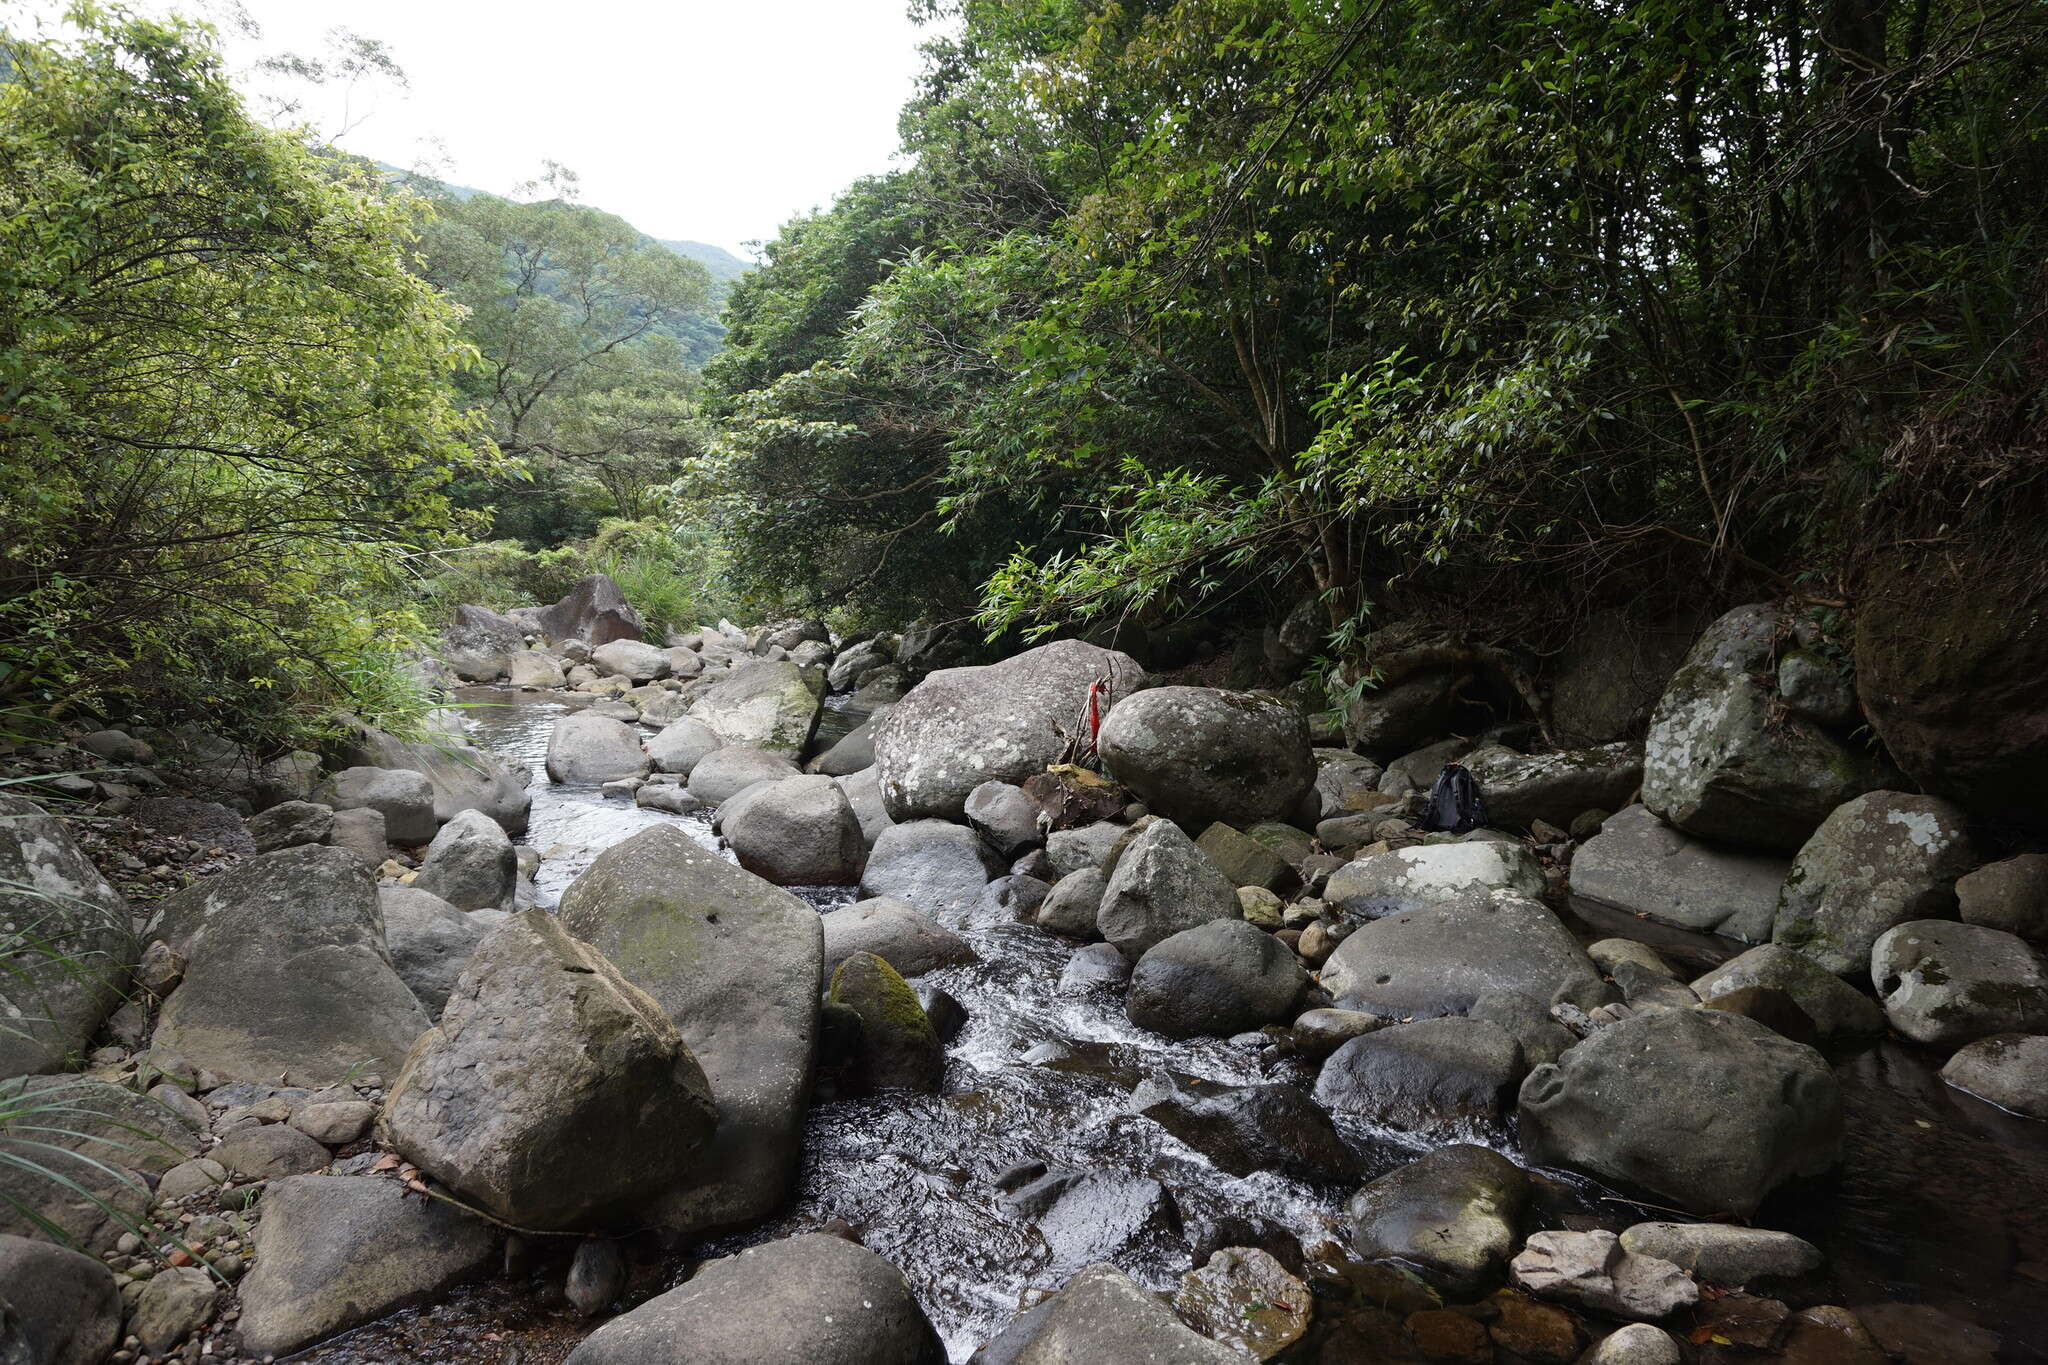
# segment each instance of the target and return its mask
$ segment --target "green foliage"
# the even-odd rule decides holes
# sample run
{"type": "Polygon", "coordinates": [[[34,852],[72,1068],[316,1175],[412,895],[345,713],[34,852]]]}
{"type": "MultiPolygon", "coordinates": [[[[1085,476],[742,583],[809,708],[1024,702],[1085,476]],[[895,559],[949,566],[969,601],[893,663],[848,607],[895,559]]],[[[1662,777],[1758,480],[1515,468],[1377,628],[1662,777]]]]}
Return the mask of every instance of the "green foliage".
{"type": "Polygon", "coordinates": [[[401,725],[411,702],[397,682],[397,650],[421,627],[402,602],[406,556],[460,534],[442,491],[452,471],[485,464],[450,396],[450,379],[474,358],[454,333],[455,308],[404,267],[421,222],[418,203],[386,195],[374,175],[254,124],[225,78],[209,31],[79,5],[75,41],[4,37],[8,67],[0,103],[0,529],[0,700],[15,705],[143,709],[161,721],[190,716],[280,743],[301,738],[340,705],[401,725]]]}

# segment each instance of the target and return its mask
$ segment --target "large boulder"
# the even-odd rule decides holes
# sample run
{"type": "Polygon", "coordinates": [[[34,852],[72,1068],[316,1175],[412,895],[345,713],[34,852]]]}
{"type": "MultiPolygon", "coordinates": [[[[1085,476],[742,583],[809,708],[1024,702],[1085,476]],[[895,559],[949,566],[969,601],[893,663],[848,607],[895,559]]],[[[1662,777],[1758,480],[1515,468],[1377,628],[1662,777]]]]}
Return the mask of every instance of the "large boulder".
{"type": "Polygon", "coordinates": [[[2048,945],[2048,853],[2021,854],[1985,865],[1958,879],[1955,888],[1961,920],[2012,933],[2038,945],[2048,945]]]}
{"type": "Polygon", "coordinates": [[[801,775],[798,767],[786,757],[746,747],[717,748],[692,765],[687,787],[691,796],[708,805],[720,805],[756,783],[775,782],[801,775]]]}
{"type": "Polygon", "coordinates": [[[1058,1294],[1018,1316],[1006,1329],[972,1358],[976,1365],[1094,1365],[1098,1362],[1155,1362],[1159,1365],[1248,1365],[1254,1358],[1245,1352],[1204,1337],[1182,1322],[1168,1307],[1110,1263],[1091,1264],[1072,1277],[1058,1294]]]}
{"type": "Polygon", "coordinates": [[[563,689],[567,684],[566,675],[561,662],[556,656],[537,650],[522,650],[509,656],[506,670],[508,686],[519,689],[546,690],[563,689]]]}
{"type": "Polygon", "coordinates": [[[1369,1261],[1394,1261],[1409,1267],[1459,1302],[1476,1298],[1499,1284],[1516,1243],[1517,1226],[1531,1190],[1528,1177],[1510,1160],[1484,1147],[1460,1144],[1443,1147],[1385,1174],[1358,1192],[1348,1204],[1354,1250],[1369,1261]]]}
{"type": "Polygon", "coordinates": [[[1625,912],[1686,929],[1720,933],[1752,944],[1768,940],[1790,860],[1775,854],[1719,847],[1696,839],[1667,824],[1642,805],[1632,805],[1608,818],[1597,835],[1575,851],[1570,870],[1571,893],[1625,912]]]}
{"type": "Polygon", "coordinates": [[[622,721],[586,710],[565,714],[555,721],[546,751],[545,768],[550,779],[557,784],[593,786],[609,782],[644,777],[652,767],[634,728],[622,721]]]}
{"type": "Polygon", "coordinates": [[[0,1233],[39,1238],[56,1237],[95,1256],[113,1250],[118,1239],[143,1217],[152,1200],[149,1180],[198,1155],[200,1136],[190,1115],[124,1087],[78,1075],[41,1075],[0,1081],[0,1111],[12,1116],[0,1135],[0,1233]]]}
{"type": "Polygon", "coordinates": [[[1951,1086],[2028,1118],[2048,1120],[2048,1035],[1996,1034],[1978,1040],[1959,1049],[1942,1068],[1942,1078],[1951,1086]]]}
{"type": "Polygon", "coordinates": [[[900,822],[925,817],[960,819],[968,795],[984,781],[1022,782],[1058,760],[1068,741],[1082,733],[1090,685],[1107,684],[1098,704],[1105,714],[1142,685],[1144,669],[1130,656],[1074,640],[1061,640],[987,666],[941,669],[916,686],[892,711],[875,736],[876,766],[889,815],[900,822]]]}
{"type": "Polygon", "coordinates": [[[1999,535],[1946,537],[1919,547],[1889,547],[1872,555],[1857,590],[1855,658],[1858,690],[1879,737],[1920,788],[1995,818],[2048,825],[2048,792],[2040,780],[2048,750],[2048,626],[2048,600],[2036,576],[2014,566],[2041,562],[2048,549],[2038,508],[2009,515],[2000,524],[2024,535],[2018,545],[1999,535]]]}
{"type": "Polygon", "coordinates": [[[517,621],[486,608],[467,604],[456,606],[453,622],[442,631],[440,655],[450,672],[463,681],[475,683],[492,683],[507,675],[511,658],[525,652],[524,630],[517,621]]]}
{"type": "Polygon", "coordinates": [[[480,810],[516,836],[527,829],[531,801],[527,775],[467,740],[460,711],[443,709],[432,714],[422,723],[423,735],[419,740],[404,740],[373,727],[357,724],[345,750],[346,760],[354,764],[415,771],[425,776],[431,786],[435,821],[444,823],[466,808],[480,810]]]}
{"type": "Polygon", "coordinates": [[[544,911],[529,910],[492,932],[474,952],[436,1028],[421,1036],[389,1092],[382,1123],[391,1144],[430,1176],[460,1193],[493,1217],[516,1227],[552,1231],[590,1228],[639,1217],[648,1202],[690,1176],[717,1118],[711,1090],[694,1056],[658,1004],[544,911]]]}
{"type": "Polygon", "coordinates": [[[1157,944],[1178,933],[1218,919],[1240,919],[1242,912],[1236,889],[1181,830],[1171,821],[1158,820],[1135,835],[1118,856],[1098,910],[1097,926],[1103,937],[1134,962],[1157,944]]]}
{"type": "Polygon", "coordinates": [[[924,819],[890,826],[876,839],[859,882],[862,896],[894,898],[927,915],[963,917],[977,905],[989,881],[1003,871],[999,862],[970,828],[940,820],[924,819]]]}
{"type": "Polygon", "coordinates": [[[867,853],[858,819],[844,793],[829,776],[815,775],[761,783],[731,799],[720,810],[720,829],[743,867],[770,882],[782,886],[844,885],[858,881],[867,853]]]}
{"type": "Polygon", "coordinates": [[[1613,811],[1626,804],[1642,782],[1642,748],[1637,744],[1617,742],[1602,746],[1527,756],[1500,745],[1483,746],[1460,760],[1478,783],[1490,823],[1504,829],[1526,829],[1537,819],[1568,829],[1575,817],[1587,810],[1613,811]]]}
{"type": "Polygon", "coordinates": [[[762,1218],[785,1201],[796,1172],[816,1047],[823,931],[814,908],[705,849],[673,825],[642,831],[601,854],[564,893],[559,914],[565,928],[597,949],[660,1004],[702,1066],[718,1108],[718,1127],[687,1182],[653,1206],[651,1220],[679,1235],[732,1227],[762,1218]]]}
{"type": "Polygon", "coordinates": [[[639,640],[620,639],[599,646],[591,651],[589,662],[607,676],[623,676],[636,683],[645,683],[668,676],[672,670],[669,658],[663,649],[639,640]]]}
{"type": "Polygon", "coordinates": [[[2017,936],[1985,927],[1948,921],[1928,920],[1903,923],[1879,936],[1869,956],[1869,971],[1891,1025],[1905,1036],[1922,1043],[1953,1047],[1996,1033],[2048,1033],[2048,961],[2017,936]]]}
{"type": "Polygon", "coordinates": [[[1239,919],[1218,918],[1167,937],[1143,953],[1133,971],[1126,1009],[1133,1023],[1154,1032],[1180,1039],[1203,1034],[1225,1037],[1289,1019],[1308,979],[1294,953],[1271,935],[1239,919]]]}
{"type": "Polygon", "coordinates": [[[378,887],[378,903],[383,918],[385,939],[393,967],[431,1018],[438,1018],[470,958],[490,927],[486,917],[467,914],[436,895],[413,886],[391,885],[378,887]]]}
{"type": "Polygon", "coordinates": [[[557,644],[576,639],[594,648],[617,640],[641,640],[644,627],[640,614],[629,604],[615,581],[600,572],[580,579],[563,599],[537,613],[536,623],[543,636],[557,644]]]}
{"type": "Polygon", "coordinates": [[[701,721],[683,717],[665,726],[645,744],[647,751],[656,771],[676,774],[687,782],[698,763],[723,745],[718,735],[701,721]]]}
{"type": "Polygon", "coordinates": [[[1419,1020],[1369,1032],[1341,1045],[1324,1064],[1315,1089],[1318,1101],[1331,1112],[1361,1115],[1376,1124],[1406,1131],[1477,1125],[1499,1127],[1524,1070],[1519,1043],[1500,1026],[1486,1021],[1452,1016],[1419,1020]]]}
{"type": "Polygon", "coordinates": [[[1906,921],[1948,917],[1956,910],[1955,880],[1978,863],[1963,811],[1940,799],[1886,791],[1859,796],[1833,811],[1797,854],[1781,891],[1771,941],[1806,954],[1837,975],[1859,974],[1869,965],[1872,946],[1885,931],[1906,921]]]}
{"type": "Polygon", "coordinates": [[[1501,890],[1536,899],[1545,892],[1545,872],[1535,857],[1519,844],[1488,839],[1416,846],[1360,857],[1331,873],[1322,898],[1355,916],[1374,919],[1440,904],[1475,893],[1501,890]]]}
{"type": "Polygon", "coordinates": [[[424,774],[414,770],[353,766],[330,775],[316,791],[316,801],[338,811],[370,808],[383,816],[386,837],[393,843],[409,846],[429,843],[438,829],[432,786],[424,774]]]}
{"type": "Polygon", "coordinates": [[[1043,808],[1020,787],[1000,781],[990,781],[977,786],[964,804],[963,812],[966,822],[984,838],[999,857],[1011,861],[1043,843],[1045,837],[1040,825],[1048,818],[1043,808]]]}
{"type": "Polygon", "coordinates": [[[1819,1037],[1826,1039],[1876,1035],[1884,1032],[1884,1013],[1868,997],[1806,955],[1779,945],[1763,944],[1744,952],[1692,982],[1692,990],[1705,1003],[1747,988],[1764,988],[1785,992],[1810,1019],[1819,1037]]]}
{"type": "Polygon", "coordinates": [[[1560,742],[1572,746],[1598,745],[1640,734],[1672,676],[1707,621],[1697,608],[1642,622],[1623,610],[1610,609],[1595,612],[1577,629],[1555,661],[1550,692],[1551,724],[1560,742]]]}
{"type": "Polygon", "coordinates": [[[286,1355],[410,1305],[436,1298],[453,1285],[485,1272],[497,1258],[500,1235],[490,1224],[443,1201],[412,1199],[400,1181],[370,1176],[303,1175],[272,1181],[264,1191],[253,1269],[238,1287],[242,1313],[238,1326],[244,1350],[256,1355],[286,1355]]]}
{"type": "Polygon", "coordinates": [[[703,723],[726,745],[750,748],[794,760],[808,747],[817,725],[821,699],[814,675],[790,662],[765,660],[740,666],[696,697],[690,708],[690,717],[703,723]]]}
{"type": "Polygon", "coordinates": [[[869,952],[881,958],[906,979],[943,967],[978,961],[976,953],[964,939],[899,899],[873,898],[835,909],[821,916],[823,931],[823,988],[841,963],[856,952],[869,952]]]}
{"type": "Polygon", "coordinates": [[[337,847],[301,846],[251,858],[164,900],[151,921],[151,932],[187,957],[185,975],[160,1012],[152,1043],[228,1080],[277,1084],[282,1073],[294,1084],[328,1085],[360,1072],[390,1076],[431,1020],[392,965],[373,872],[359,857],[337,847]]]}
{"type": "Polygon", "coordinates": [[[512,908],[517,878],[517,860],[510,838],[499,824],[478,810],[464,810],[441,827],[428,846],[413,885],[444,900],[461,911],[512,908]]]}
{"type": "Polygon", "coordinates": [[[1776,609],[1760,604],[1735,608],[1706,629],[1670,682],[1654,713],[1644,751],[1643,804],[1669,823],[1697,837],[1755,847],[1795,849],[1842,803],[1884,785],[1888,768],[1864,749],[1777,705],[1775,651],[1790,625],[1776,609]]]}
{"type": "Polygon", "coordinates": [[[0,1359],[11,1365],[100,1365],[121,1341],[122,1299],[114,1277],[105,1265],[79,1252],[43,1241],[0,1233],[0,1359]]]}
{"type": "Polygon", "coordinates": [[[1637,1015],[1596,1031],[1554,1063],[1534,1069],[1522,1084],[1517,1112],[1523,1148],[1537,1161],[1569,1166],[1691,1213],[1748,1216],[1778,1186],[1795,1178],[1820,1174],[1837,1160],[1842,1136],[1841,1096],[1834,1074],[1820,1054],[1739,1015],[1717,1010],[1679,1009],[1637,1015]]]}
{"type": "Polygon", "coordinates": [[[1610,993],[1599,971],[1561,921],[1539,902],[1511,893],[1474,893],[1422,910],[1386,917],[1362,926],[1343,940],[1321,971],[1322,984],[1339,1006],[1394,1018],[1420,1018],[1464,1012],[1484,996],[1517,992],[1544,1003],[1564,1001],[1587,1009],[1607,1001],[1610,993]]]}
{"type": "Polygon", "coordinates": [[[70,1057],[82,1054],[98,1028],[122,998],[139,951],[126,900],[102,876],[73,840],[66,824],[26,799],[0,794],[0,1018],[0,1078],[60,1069],[70,1057]]]}
{"type": "Polygon", "coordinates": [[[1154,810],[1195,831],[1219,821],[1239,828],[1266,820],[1287,819],[1315,784],[1316,772],[1306,720],[1297,708],[1273,697],[1195,687],[1165,687],[1138,693],[1118,702],[1102,725],[1098,745],[1107,770],[1154,810]]]}
{"type": "Polygon", "coordinates": [[[901,1274],[886,1260],[856,1243],[821,1233],[808,1233],[761,1245],[708,1263],[687,1281],[599,1328],[568,1356],[568,1365],[930,1365],[945,1365],[946,1351],[901,1274]]]}

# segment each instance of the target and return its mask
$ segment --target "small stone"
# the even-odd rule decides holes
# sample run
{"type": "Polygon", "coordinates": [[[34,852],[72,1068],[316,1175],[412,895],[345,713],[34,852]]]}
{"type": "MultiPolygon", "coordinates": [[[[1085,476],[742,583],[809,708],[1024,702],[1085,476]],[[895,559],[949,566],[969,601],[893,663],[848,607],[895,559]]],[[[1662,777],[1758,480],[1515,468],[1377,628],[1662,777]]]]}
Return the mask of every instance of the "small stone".
{"type": "Polygon", "coordinates": [[[225,1182],[228,1173],[219,1161],[208,1158],[199,1158],[175,1165],[160,1178],[156,1192],[159,1203],[171,1203],[205,1191],[213,1190],[225,1182]]]}
{"type": "Polygon", "coordinates": [[[1512,1294],[1503,1294],[1491,1301],[1497,1307],[1499,1316],[1488,1326],[1489,1333],[1497,1346],[1536,1365],[1569,1365],[1577,1359],[1585,1340],[1585,1333],[1575,1318],[1561,1308],[1512,1294]]]}
{"type": "Polygon", "coordinates": [[[1533,1234],[1509,1268],[1515,1285],[1529,1293],[1562,1300],[1619,1317],[1643,1320],[1658,1319],[1699,1300],[1698,1288],[1679,1267],[1667,1261],[1626,1251],[1614,1233],[1603,1231],[1546,1231],[1533,1234]]]}
{"type": "Polygon", "coordinates": [[[1582,1365],[1680,1365],[1684,1358],[1676,1341],[1661,1329],[1647,1324],[1631,1324],[1620,1329],[1598,1343],[1583,1360],[1582,1365]]]}
{"type": "Polygon", "coordinates": [[[1307,1284],[1286,1271],[1269,1253],[1254,1248],[1234,1247],[1216,1251],[1204,1267],[1186,1273],[1172,1305],[1183,1321],[1210,1339],[1243,1349],[1260,1361],[1271,1360],[1299,1340],[1307,1330],[1314,1306],[1307,1284]]]}
{"type": "Polygon", "coordinates": [[[155,1354],[164,1354],[205,1325],[212,1312],[217,1282],[203,1269],[174,1267],[157,1274],[139,1293],[130,1327],[143,1348],[155,1354]]]}
{"type": "Polygon", "coordinates": [[[304,1105],[292,1113],[289,1122],[292,1127],[321,1143],[331,1146],[342,1146],[359,1140],[367,1134],[376,1114],[375,1105],[352,1099],[304,1105]]]}
{"type": "Polygon", "coordinates": [[[1411,1314],[1406,1320],[1405,1325],[1417,1348],[1432,1365],[1490,1365],[1494,1360],[1493,1346],[1486,1327],[1472,1317],[1453,1310],[1433,1309],[1411,1314]]]}
{"type": "Polygon", "coordinates": [[[624,1290],[627,1277],[625,1262],[617,1241],[607,1238],[589,1238],[579,1244],[567,1276],[566,1293],[571,1305],[584,1317],[596,1316],[610,1307],[624,1290]]]}

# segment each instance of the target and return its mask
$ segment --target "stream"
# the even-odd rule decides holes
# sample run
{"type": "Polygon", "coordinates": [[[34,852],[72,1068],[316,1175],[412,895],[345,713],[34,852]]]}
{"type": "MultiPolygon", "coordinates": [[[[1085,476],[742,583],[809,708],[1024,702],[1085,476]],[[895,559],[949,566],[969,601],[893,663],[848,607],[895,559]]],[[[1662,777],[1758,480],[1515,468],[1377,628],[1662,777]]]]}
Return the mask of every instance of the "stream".
{"type": "MultiPolygon", "coordinates": [[[[1311,1089],[1314,1073],[1297,1060],[1263,1063],[1258,1049],[1212,1038],[1174,1043],[1129,1024],[1118,988],[1060,989],[1072,945],[1028,925],[991,922],[954,925],[982,961],[925,974],[915,984],[947,990],[966,1010],[940,1094],[820,1100],[809,1111],[804,1164],[790,1208],[767,1224],[637,1272],[628,1303],[681,1281],[700,1259],[842,1220],[903,1272],[956,1362],[963,1361],[1021,1310],[1090,1260],[1109,1258],[1147,1287],[1168,1289],[1188,1267],[1191,1249],[1263,1244],[1299,1271],[1299,1247],[1344,1240],[1342,1208],[1352,1188],[1313,1187],[1267,1172],[1232,1178],[1149,1120],[1128,1113],[1131,1090],[1163,1069],[1184,1081],[1239,1085],[1282,1080],[1311,1089]],[[1006,1209],[997,1180],[1029,1161],[1155,1180],[1170,1190],[1181,1228],[1153,1219],[1112,1254],[1049,1235],[1006,1209]]],[[[1812,1240],[1828,1257],[1815,1281],[1776,1291],[1794,1305],[1921,1301],[2005,1335],[2001,1361],[2048,1361],[2048,1209],[2013,1192],[2048,1190],[2048,1129],[1944,1087],[1929,1053],[1887,1042],[1836,1060],[1849,1131],[1842,1174],[1818,1188],[1775,1201],[1762,1221],[1812,1240]]],[[[677,824],[715,850],[708,814],[676,815],[640,808],[595,789],[549,785],[541,767],[552,723],[582,698],[470,688],[464,695],[475,742],[534,774],[529,844],[544,853],[535,887],[547,907],[601,851],[653,824],[677,824]]],[[[403,1312],[304,1353],[299,1359],[341,1365],[422,1361],[538,1365],[558,1360],[592,1325],[567,1310],[555,1275],[551,1294],[506,1279],[465,1287],[440,1303],[403,1312]]],[[[1447,1140],[1478,1141],[1518,1157],[1509,1133],[1404,1134],[1339,1116],[1339,1130],[1361,1156],[1368,1180],[1447,1140]]],[[[1556,1172],[1540,1222],[1624,1226],[1638,1217],[1584,1178],[1556,1172]]],[[[1677,960],[1713,962],[1742,946],[1667,929],[1650,941],[1677,960]]],[[[792,888],[822,912],[859,899],[854,887],[792,888]]],[[[828,710],[820,732],[824,745],[859,722],[859,715],[828,710]]],[[[1576,928],[1590,940],[1614,931],[1590,910],[1576,928]]]]}

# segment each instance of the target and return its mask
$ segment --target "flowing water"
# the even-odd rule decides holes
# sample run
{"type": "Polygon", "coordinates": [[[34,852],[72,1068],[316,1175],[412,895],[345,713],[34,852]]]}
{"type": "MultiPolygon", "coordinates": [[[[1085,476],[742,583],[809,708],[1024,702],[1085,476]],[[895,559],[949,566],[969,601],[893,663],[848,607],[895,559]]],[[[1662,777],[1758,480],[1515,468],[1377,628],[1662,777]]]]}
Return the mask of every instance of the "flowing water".
{"type": "MultiPolygon", "coordinates": [[[[640,1296],[681,1280],[696,1259],[842,1220],[903,1272],[958,1362],[991,1337],[1039,1290],[1054,1289],[1081,1264],[1111,1252],[1099,1239],[1124,1216],[1134,1230],[1110,1258],[1155,1289],[1174,1284],[1195,1249],[1250,1243],[1280,1252],[1342,1237],[1341,1210],[1350,1188],[1310,1186],[1266,1172],[1234,1178],[1130,1108],[1131,1090],[1163,1070],[1186,1082],[1314,1084],[1305,1066],[1220,1039],[1171,1042],[1133,1027],[1123,1013],[1120,988],[1060,988],[1072,945],[1022,924],[989,922],[955,925],[982,961],[929,973],[917,984],[946,990],[966,1008],[967,1022],[952,1042],[940,1095],[821,1100],[810,1108],[804,1164],[792,1206],[766,1226],[641,1271],[634,1286],[640,1296]],[[1007,1209],[998,1183],[1006,1171],[1030,1161],[1163,1184],[1178,1219],[1112,1199],[1099,1222],[1047,1233],[1007,1209]]],[[[1764,1222],[1806,1235],[1829,1256],[1823,1276],[1785,1297],[1806,1303],[1926,1302],[2006,1335],[2006,1361],[2048,1361],[2048,1231],[2038,1197],[2048,1189],[2048,1125],[2029,1124],[1944,1087],[1923,1052],[1888,1044],[1838,1061],[1851,1133],[1842,1177],[1775,1206],[1764,1222]]],[[[677,824],[716,849],[707,816],[651,812],[591,788],[551,787],[540,771],[552,721],[579,702],[559,695],[471,691],[470,725],[477,742],[535,774],[529,843],[546,855],[535,883],[546,906],[604,849],[653,824],[677,824]]],[[[335,1365],[422,1360],[538,1364],[559,1359],[583,1328],[551,1297],[496,1281],[360,1330],[305,1357],[335,1365]]],[[[1482,1141],[1515,1155],[1507,1134],[1397,1134],[1339,1120],[1370,1178],[1446,1140],[1482,1141]]],[[[1582,1180],[1560,1178],[1545,1217],[1623,1226],[1636,1215],[1582,1180]]],[[[1686,935],[1658,946],[1691,961],[1711,961],[1740,946],[1686,935]]],[[[854,888],[801,888],[821,911],[858,899],[854,888]]],[[[836,738],[861,718],[841,712],[828,717],[836,738]]]]}

